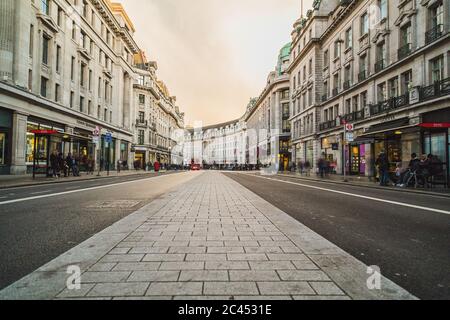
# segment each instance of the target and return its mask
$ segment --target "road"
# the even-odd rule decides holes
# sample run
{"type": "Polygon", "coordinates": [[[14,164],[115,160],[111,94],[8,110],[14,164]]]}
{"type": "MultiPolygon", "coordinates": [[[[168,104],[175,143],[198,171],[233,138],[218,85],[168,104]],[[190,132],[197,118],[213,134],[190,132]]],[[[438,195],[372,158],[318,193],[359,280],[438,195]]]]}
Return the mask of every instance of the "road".
{"type": "Polygon", "coordinates": [[[264,177],[258,175],[241,173],[227,173],[228,176],[274,205],[311,229],[368,265],[380,266],[382,274],[421,299],[450,299],[450,198],[360,187],[339,185],[323,182],[315,182],[280,176],[264,177]]]}
{"type": "Polygon", "coordinates": [[[0,190],[0,290],[33,271],[135,211],[158,197],[192,178],[190,173],[170,173],[157,176],[151,174],[143,176],[129,176],[95,180],[71,182],[37,186],[13,188],[0,190]]]}

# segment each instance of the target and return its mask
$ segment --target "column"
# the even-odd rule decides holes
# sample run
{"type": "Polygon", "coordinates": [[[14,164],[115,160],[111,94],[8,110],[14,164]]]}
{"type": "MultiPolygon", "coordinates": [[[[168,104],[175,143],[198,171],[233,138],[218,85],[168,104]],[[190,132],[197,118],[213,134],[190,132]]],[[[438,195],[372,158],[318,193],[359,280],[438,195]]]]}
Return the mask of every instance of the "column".
{"type": "Polygon", "coordinates": [[[12,145],[11,163],[11,167],[10,171],[11,175],[19,175],[26,174],[27,169],[26,162],[26,145],[27,123],[27,115],[21,114],[15,111],[13,115],[12,130],[12,137],[11,141],[12,145]]]}
{"type": "Polygon", "coordinates": [[[2,80],[6,79],[12,81],[13,75],[14,44],[15,40],[14,33],[14,20],[16,0],[2,0],[0,3],[0,79],[2,80]]]}
{"type": "Polygon", "coordinates": [[[117,167],[118,161],[124,160],[122,159],[121,158],[121,145],[122,139],[121,141],[118,137],[115,142],[115,162],[113,167],[117,169],[115,170],[119,169],[117,167]]]}

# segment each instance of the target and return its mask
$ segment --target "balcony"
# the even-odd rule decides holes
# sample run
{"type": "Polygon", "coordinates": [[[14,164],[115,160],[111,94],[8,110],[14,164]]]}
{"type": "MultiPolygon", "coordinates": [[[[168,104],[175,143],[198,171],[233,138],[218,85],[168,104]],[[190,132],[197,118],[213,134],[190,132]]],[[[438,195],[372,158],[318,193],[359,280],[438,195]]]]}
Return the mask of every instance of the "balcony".
{"type": "Polygon", "coordinates": [[[137,119],[136,122],[136,126],[141,127],[146,127],[148,126],[148,122],[147,120],[137,119]]]}
{"type": "Polygon", "coordinates": [[[412,45],[409,43],[405,45],[398,49],[398,60],[401,60],[405,58],[411,54],[412,50],[412,45]]]}
{"type": "Polygon", "coordinates": [[[386,59],[382,59],[378,61],[375,64],[375,71],[376,73],[381,71],[386,67],[385,60],[386,59]]]}
{"type": "Polygon", "coordinates": [[[445,33],[443,24],[438,24],[433,28],[429,30],[425,33],[425,38],[426,44],[429,44],[437,40],[442,37],[445,33]]]}
{"type": "Polygon", "coordinates": [[[339,88],[334,88],[332,91],[332,97],[334,97],[338,95],[339,93],[339,88]]]}
{"type": "Polygon", "coordinates": [[[328,94],[324,94],[322,97],[322,102],[326,102],[328,99],[328,94]]]}
{"type": "Polygon", "coordinates": [[[450,78],[448,78],[443,80],[435,82],[435,84],[425,87],[420,88],[420,101],[424,101],[440,97],[446,95],[450,95],[450,78]]]}
{"type": "Polygon", "coordinates": [[[343,86],[344,90],[348,90],[351,86],[351,82],[352,81],[348,80],[344,82],[343,86]]]}
{"type": "Polygon", "coordinates": [[[347,122],[353,122],[361,120],[365,119],[364,118],[364,110],[357,110],[359,111],[352,112],[348,114],[344,115],[344,117],[343,117],[346,121],[347,122]]]}
{"type": "Polygon", "coordinates": [[[367,74],[366,70],[361,71],[358,75],[358,81],[361,82],[367,79],[367,74]]]}
{"type": "Polygon", "coordinates": [[[322,131],[328,130],[333,128],[337,127],[337,122],[336,120],[333,120],[329,121],[319,124],[319,130],[322,131]]]}
{"type": "Polygon", "coordinates": [[[409,94],[405,94],[397,97],[390,98],[387,100],[379,103],[370,107],[370,114],[372,115],[376,115],[391,111],[405,106],[409,104],[409,94]]]}

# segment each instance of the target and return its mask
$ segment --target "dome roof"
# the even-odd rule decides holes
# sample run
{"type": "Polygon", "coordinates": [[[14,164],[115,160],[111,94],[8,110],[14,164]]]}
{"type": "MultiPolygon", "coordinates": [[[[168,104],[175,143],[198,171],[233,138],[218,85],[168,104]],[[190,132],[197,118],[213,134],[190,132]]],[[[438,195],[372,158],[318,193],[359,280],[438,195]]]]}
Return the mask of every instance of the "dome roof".
{"type": "Polygon", "coordinates": [[[289,56],[291,52],[291,49],[292,43],[290,42],[284,46],[280,51],[280,53],[279,58],[281,59],[285,58],[289,56]]]}

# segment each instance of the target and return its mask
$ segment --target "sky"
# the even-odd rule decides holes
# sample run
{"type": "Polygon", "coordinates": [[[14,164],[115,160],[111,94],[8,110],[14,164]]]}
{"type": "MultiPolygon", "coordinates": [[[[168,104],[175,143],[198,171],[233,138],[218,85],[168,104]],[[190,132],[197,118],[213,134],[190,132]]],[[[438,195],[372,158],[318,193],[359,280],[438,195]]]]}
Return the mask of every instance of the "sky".
{"type": "MultiPolygon", "coordinates": [[[[300,14],[300,0],[115,0],[122,3],[136,28],[135,39],[150,61],[158,61],[158,78],[165,82],[171,94],[177,97],[177,104],[186,115],[186,124],[193,124],[200,121],[205,125],[210,125],[237,119],[243,115],[250,98],[259,96],[265,86],[269,72],[275,69],[280,48],[291,41],[292,26],[300,14]]],[[[311,7],[312,0],[305,0],[304,11],[311,7]]]]}

